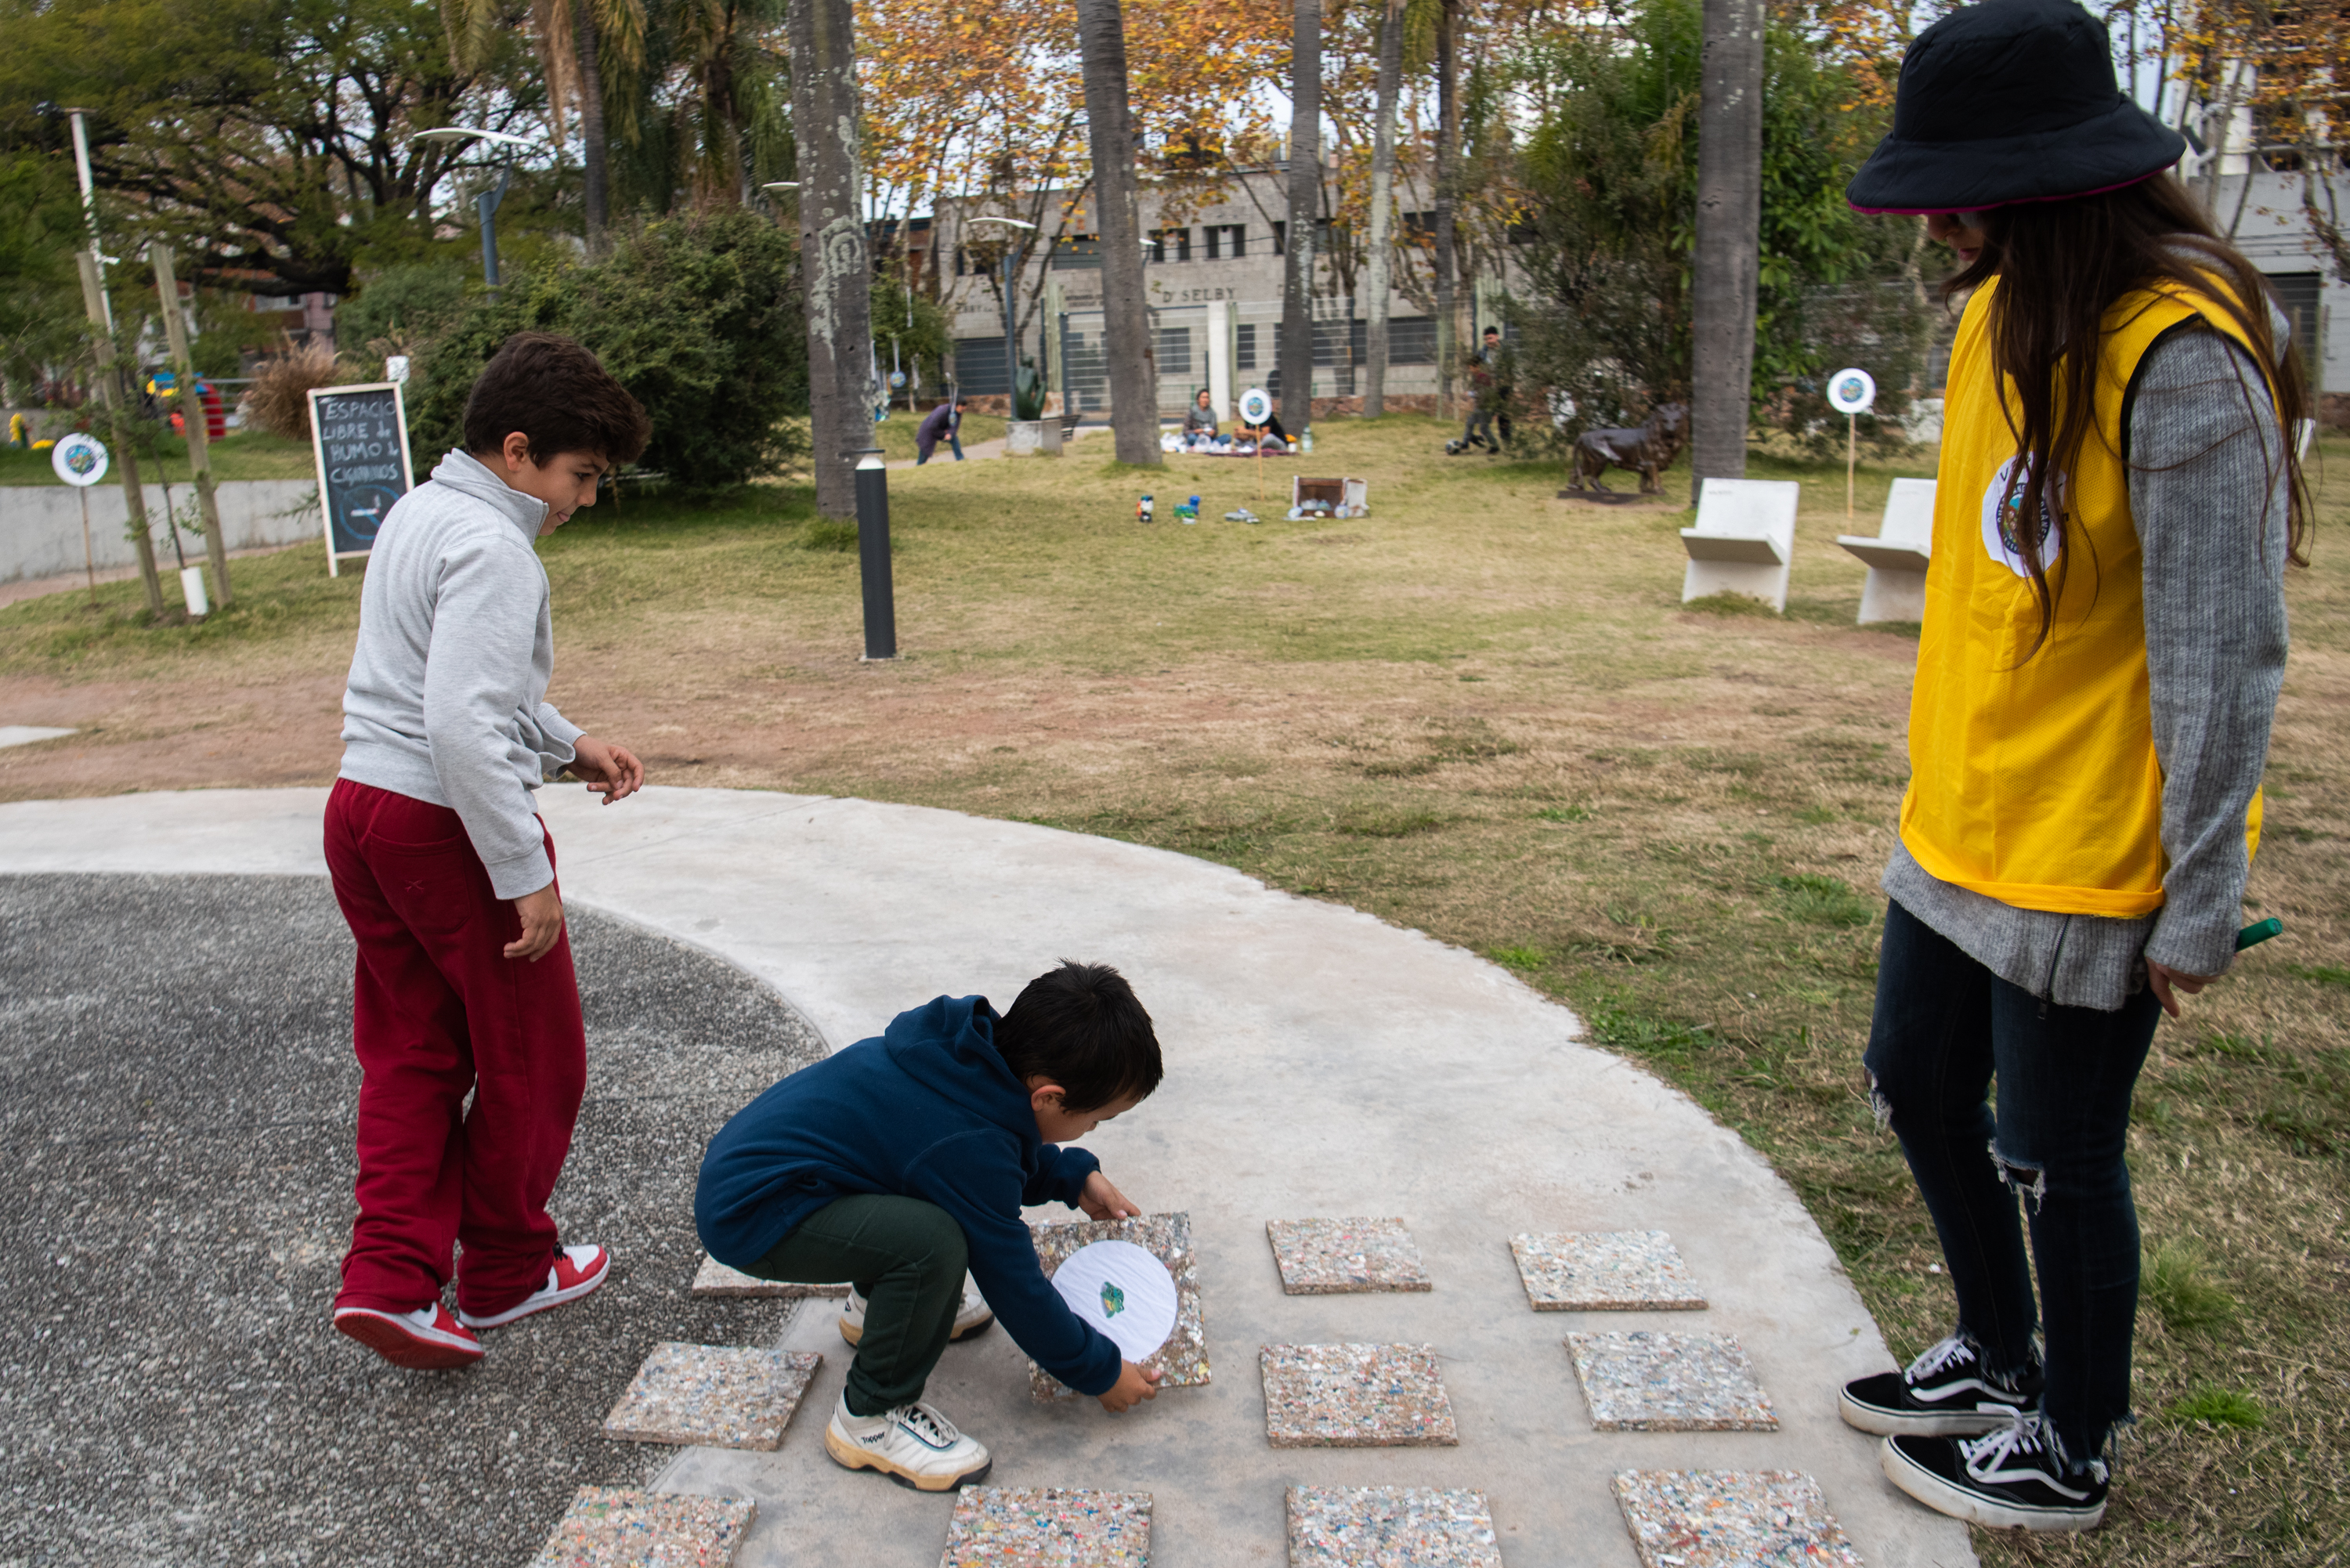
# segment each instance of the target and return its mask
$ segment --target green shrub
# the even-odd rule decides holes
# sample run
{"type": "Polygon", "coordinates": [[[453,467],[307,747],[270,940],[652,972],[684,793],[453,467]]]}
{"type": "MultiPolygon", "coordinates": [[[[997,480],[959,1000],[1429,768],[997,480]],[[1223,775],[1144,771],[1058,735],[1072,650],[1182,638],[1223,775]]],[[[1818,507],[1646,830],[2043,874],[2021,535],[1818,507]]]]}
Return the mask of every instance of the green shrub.
{"type": "Polygon", "coordinates": [[[1874,915],[1871,906],[1845,883],[1835,877],[1814,874],[1802,874],[1777,877],[1773,886],[1779,900],[1789,915],[1799,919],[1828,926],[1848,928],[1867,924],[1874,915]]]}
{"type": "Polygon", "coordinates": [[[801,547],[808,550],[847,553],[858,550],[860,543],[859,527],[855,522],[831,519],[815,519],[805,525],[800,542],[801,547]]]}
{"type": "Polygon", "coordinates": [[[2147,1250],[2143,1255],[2140,1296],[2175,1334],[2217,1327],[2233,1319],[2239,1308],[2235,1298],[2204,1276],[2205,1262],[2199,1251],[2189,1244],[2166,1242],[2147,1250]]]}
{"type": "Polygon", "coordinates": [[[1512,969],[1526,971],[1540,971],[1547,965],[1548,956],[1543,949],[1527,946],[1511,946],[1488,950],[1487,955],[1492,961],[1512,969]]]}
{"type": "Polygon", "coordinates": [[[463,405],[477,372],[513,332],[534,329],[566,333],[588,347],[646,408],[653,433],[639,465],[696,491],[730,485],[779,472],[795,454],[798,433],[788,419],[807,410],[805,320],[796,272],[796,241],[767,219],[745,211],[655,221],[598,264],[556,267],[515,277],[494,298],[478,299],[422,354],[423,388],[411,402],[413,440],[422,465],[461,442],[463,405]]]}
{"type": "Polygon", "coordinates": [[[2167,1413],[2171,1419],[2181,1422],[2199,1422],[2217,1427],[2259,1429],[2265,1425],[2265,1410],[2260,1402],[2245,1393],[2206,1385],[2170,1405],[2167,1413]]]}

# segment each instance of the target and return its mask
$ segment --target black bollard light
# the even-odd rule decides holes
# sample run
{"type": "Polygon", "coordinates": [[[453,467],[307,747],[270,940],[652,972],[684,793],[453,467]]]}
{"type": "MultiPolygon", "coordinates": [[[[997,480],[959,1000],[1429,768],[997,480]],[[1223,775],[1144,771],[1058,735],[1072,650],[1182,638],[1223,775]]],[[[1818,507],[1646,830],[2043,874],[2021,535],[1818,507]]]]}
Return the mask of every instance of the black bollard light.
{"type": "Polygon", "coordinates": [[[893,659],[897,654],[884,449],[873,445],[847,453],[856,459],[855,489],[863,604],[866,661],[893,659]]]}

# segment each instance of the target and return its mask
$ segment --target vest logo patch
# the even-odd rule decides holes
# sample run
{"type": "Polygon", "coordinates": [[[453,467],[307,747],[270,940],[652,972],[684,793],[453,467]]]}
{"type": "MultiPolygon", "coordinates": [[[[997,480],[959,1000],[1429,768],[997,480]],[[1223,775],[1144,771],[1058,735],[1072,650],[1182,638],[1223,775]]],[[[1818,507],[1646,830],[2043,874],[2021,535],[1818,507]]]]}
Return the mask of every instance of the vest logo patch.
{"type": "MultiPolygon", "coordinates": [[[[2002,464],[1985,490],[1981,504],[1981,535],[1986,552],[2017,576],[2028,578],[2032,574],[2023,555],[2022,493],[2029,478],[2029,462],[2021,452],[2002,464]]],[[[2043,570],[2054,566],[2063,546],[2046,496],[2039,508],[2037,544],[2041,551],[2043,570]]]]}

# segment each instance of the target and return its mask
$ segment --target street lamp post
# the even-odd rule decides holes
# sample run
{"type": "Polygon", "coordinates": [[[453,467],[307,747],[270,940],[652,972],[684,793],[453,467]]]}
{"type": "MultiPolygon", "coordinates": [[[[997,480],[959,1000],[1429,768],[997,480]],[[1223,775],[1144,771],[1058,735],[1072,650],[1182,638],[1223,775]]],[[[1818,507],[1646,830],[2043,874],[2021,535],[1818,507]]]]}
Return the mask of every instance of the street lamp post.
{"type": "MultiPolygon", "coordinates": [[[[477,193],[476,203],[481,225],[485,286],[494,290],[501,285],[494,225],[495,213],[510,186],[513,167],[510,160],[500,165],[500,177],[494,190],[477,193]]],[[[522,148],[536,146],[530,139],[473,127],[452,126],[423,130],[411,137],[412,141],[479,140],[522,148]]]]}
{"type": "Polygon", "coordinates": [[[897,657],[885,459],[884,448],[870,446],[848,451],[844,455],[855,460],[855,498],[858,519],[865,648],[865,661],[890,660],[897,657]]]}

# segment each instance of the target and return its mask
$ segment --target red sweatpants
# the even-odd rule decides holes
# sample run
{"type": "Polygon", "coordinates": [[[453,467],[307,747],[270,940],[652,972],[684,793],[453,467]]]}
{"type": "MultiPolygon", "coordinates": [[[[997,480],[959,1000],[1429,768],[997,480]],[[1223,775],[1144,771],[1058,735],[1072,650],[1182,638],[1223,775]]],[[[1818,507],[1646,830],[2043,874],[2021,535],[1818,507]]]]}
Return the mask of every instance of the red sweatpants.
{"type": "Polygon", "coordinates": [[[567,1156],[586,1080],[584,1028],[567,933],[536,963],[502,956],[521,928],[511,902],[498,898],[455,811],[343,778],[334,785],[325,817],[325,849],[338,900],[357,941],[353,1044],[363,1073],[357,1115],[359,1210],[336,1303],[405,1313],[436,1301],[452,1272],[452,1242],[463,1245],[459,1308],[483,1315],[504,1311],[545,1284],[558,1233],[545,1207],[567,1156]]]}

